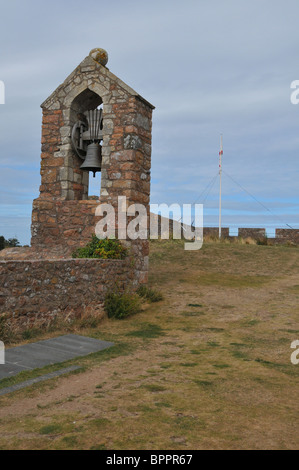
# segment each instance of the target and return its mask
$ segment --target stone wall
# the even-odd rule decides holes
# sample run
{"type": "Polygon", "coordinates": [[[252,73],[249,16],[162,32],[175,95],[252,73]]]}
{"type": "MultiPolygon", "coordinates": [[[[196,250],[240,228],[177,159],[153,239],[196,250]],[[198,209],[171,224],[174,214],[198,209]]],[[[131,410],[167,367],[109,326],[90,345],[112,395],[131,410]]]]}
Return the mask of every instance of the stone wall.
{"type": "Polygon", "coordinates": [[[255,239],[255,240],[264,238],[266,235],[266,230],[263,228],[239,228],[238,231],[238,236],[243,238],[247,238],[249,237],[255,239]]]}
{"type": "Polygon", "coordinates": [[[276,229],[275,235],[275,239],[276,239],[278,243],[283,243],[290,242],[295,244],[299,244],[299,230],[293,229],[276,229]]]}
{"type": "Polygon", "coordinates": [[[86,245],[90,241],[91,237],[95,232],[95,227],[99,218],[95,216],[96,207],[99,205],[99,201],[92,200],[76,201],[56,201],[52,199],[36,199],[33,204],[32,225],[31,229],[34,242],[31,246],[37,251],[46,250],[50,252],[55,252],[58,257],[63,256],[70,256],[74,248],[86,245]]]}
{"type": "MultiPolygon", "coordinates": [[[[275,237],[269,238],[270,241],[275,244],[279,244],[290,243],[298,245],[299,243],[299,229],[275,229],[275,237]]],[[[238,237],[247,238],[251,238],[255,240],[263,239],[266,235],[266,228],[238,228],[237,231],[238,234],[235,236],[229,236],[229,228],[222,228],[222,236],[226,238],[234,238],[238,237]]],[[[218,227],[204,227],[203,232],[205,237],[206,236],[210,235],[218,237],[219,231],[218,227]]]]}
{"type": "MultiPolygon", "coordinates": [[[[31,253],[33,258],[40,258],[53,257],[57,258],[70,257],[75,248],[84,246],[91,240],[91,236],[95,233],[95,226],[101,217],[95,216],[95,212],[100,202],[95,200],[85,201],[62,201],[35,199],[33,207],[33,213],[32,234],[35,240],[31,248],[31,253]]],[[[131,241],[123,240],[122,243],[128,248],[129,260],[135,271],[135,285],[145,283],[148,281],[149,244],[148,240],[139,240],[131,241]]]]}
{"type": "Polygon", "coordinates": [[[95,314],[103,313],[103,304],[106,293],[117,287],[121,291],[132,286],[134,275],[132,268],[126,260],[67,259],[60,260],[56,259],[50,260],[28,260],[16,261],[0,260],[0,315],[5,315],[9,322],[25,328],[33,324],[41,325],[61,316],[65,319],[71,317],[80,317],[89,313],[95,314]]]}
{"type": "MultiPolygon", "coordinates": [[[[207,236],[218,237],[219,235],[219,228],[215,227],[204,227],[203,229],[203,233],[204,237],[207,236]]],[[[221,230],[222,237],[228,237],[229,235],[229,228],[227,228],[223,227],[221,230]]]]}

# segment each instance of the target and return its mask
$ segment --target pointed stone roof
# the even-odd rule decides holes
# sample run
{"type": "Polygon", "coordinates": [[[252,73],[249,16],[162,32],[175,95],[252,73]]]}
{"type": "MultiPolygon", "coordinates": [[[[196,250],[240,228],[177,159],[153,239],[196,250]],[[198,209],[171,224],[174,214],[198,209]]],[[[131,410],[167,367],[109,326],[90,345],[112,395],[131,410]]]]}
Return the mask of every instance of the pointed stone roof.
{"type": "Polygon", "coordinates": [[[123,91],[126,94],[137,97],[151,108],[154,109],[155,107],[119,78],[110,71],[106,66],[102,65],[90,56],[87,56],[64,81],[41,105],[42,108],[51,109],[60,109],[60,104],[70,93],[73,97],[80,93],[83,83],[83,87],[92,89],[92,83],[97,84],[102,87],[101,97],[110,93],[114,93],[111,91],[111,85],[115,85],[118,89],[123,91]],[[77,87],[78,93],[75,92],[77,87]]]}

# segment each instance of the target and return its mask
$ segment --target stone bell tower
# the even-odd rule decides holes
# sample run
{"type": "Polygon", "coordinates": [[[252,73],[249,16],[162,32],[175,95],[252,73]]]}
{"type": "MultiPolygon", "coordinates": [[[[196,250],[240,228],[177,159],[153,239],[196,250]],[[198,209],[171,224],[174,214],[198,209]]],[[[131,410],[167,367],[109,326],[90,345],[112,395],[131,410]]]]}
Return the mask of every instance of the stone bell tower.
{"type": "MultiPolygon", "coordinates": [[[[32,237],[31,244],[33,249],[51,251],[61,257],[69,257],[74,247],[86,245],[94,231],[97,221],[95,211],[100,202],[109,203],[116,207],[119,196],[126,196],[128,204],[138,203],[145,205],[149,213],[151,153],[152,105],[116,76],[106,66],[109,55],[102,49],[93,49],[90,53],[52,94],[41,105],[43,112],[40,196],[33,202],[32,221],[32,237]],[[96,141],[100,147],[101,188],[99,188],[99,200],[88,200],[89,172],[82,167],[87,151],[92,119],[95,121],[94,130],[96,141]]],[[[147,275],[148,240],[136,240],[131,242],[132,249],[135,254],[136,269],[144,283],[147,275]]]]}

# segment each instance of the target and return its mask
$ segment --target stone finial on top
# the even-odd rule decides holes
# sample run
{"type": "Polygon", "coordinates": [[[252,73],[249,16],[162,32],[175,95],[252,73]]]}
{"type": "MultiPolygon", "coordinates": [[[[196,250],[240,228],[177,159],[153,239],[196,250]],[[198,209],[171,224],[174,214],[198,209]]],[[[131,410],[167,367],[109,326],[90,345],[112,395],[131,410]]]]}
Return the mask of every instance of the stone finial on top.
{"type": "Polygon", "coordinates": [[[95,48],[90,51],[89,56],[101,65],[106,66],[106,65],[108,62],[108,55],[107,51],[101,48],[95,48]]]}

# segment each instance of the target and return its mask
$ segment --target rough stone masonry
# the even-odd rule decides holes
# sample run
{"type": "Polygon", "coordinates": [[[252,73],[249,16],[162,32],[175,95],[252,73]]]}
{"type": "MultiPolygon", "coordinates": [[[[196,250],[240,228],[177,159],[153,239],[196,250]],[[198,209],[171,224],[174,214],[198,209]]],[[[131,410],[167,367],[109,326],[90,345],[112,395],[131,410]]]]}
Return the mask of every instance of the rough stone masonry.
{"type": "Polygon", "coordinates": [[[0,268],[0,313],[15,319],[22,318],[22,325],[42,312],[42,316],[64,313],[78,313],[78,308],[82,304],[81,291],[83,274],[88,283],[83,286],[88,298],[88,285],[92,292],[90,306],[103,301],[104,293],[115,285],[119,279],[121,288],[147,282],[149,245],[147,240],[124,240],[132,255],[124,262],[103,263],[99,260],[91,260],[87,263],[79,259],[74,266],[69,259],[74,248],[85,245],[93,234],[98,220],[94,213],[99,203],[110,203],[117,209],[118,196],[126,196],[128,205],[137,203],[145,205],[149,216],[152,118],[153,106],[111,72],[105,65],[98,49],[91,52],[41,106],[43,111],[40,196],[33,201],[31,247],[10,254],[6,249],[1,255],[0,268]],[[72,129],[80,114],[94,109],[103,106],[103,129],[101,183],[98,200],[88,200],[89,173],[80,169],[82,162],[72,147],[71,138],[72,129]],[[59,275],[59,282],[55,282],[55,270],[59,275]],[[56,293],[59,301],[53,303],[56,293]],[[29,304],[34,305],[34,315],[29,304]],[[95,270],[99,270],[100,274],[95,275],[95,270]]]}

